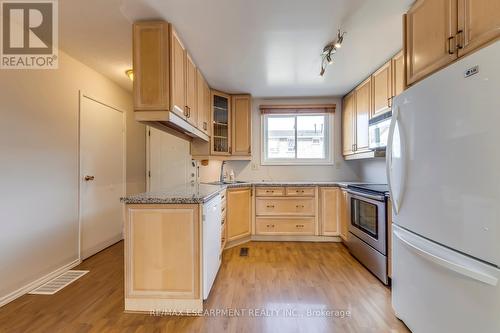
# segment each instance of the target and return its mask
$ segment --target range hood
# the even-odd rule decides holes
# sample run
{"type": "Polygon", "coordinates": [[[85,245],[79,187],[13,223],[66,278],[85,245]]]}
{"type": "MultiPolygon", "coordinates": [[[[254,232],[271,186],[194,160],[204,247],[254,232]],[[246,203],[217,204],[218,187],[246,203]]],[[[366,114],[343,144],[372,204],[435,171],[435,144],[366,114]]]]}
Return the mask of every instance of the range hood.
{"type": "Polygon", "coordinates": [[[169,133],[184,139],[190,140],[191,138],[200,139],[207,142],[209,141],[209,136],[173,112],[171,111],[136,111],[134,114],[137,121],[144,124],[169,133]]]}

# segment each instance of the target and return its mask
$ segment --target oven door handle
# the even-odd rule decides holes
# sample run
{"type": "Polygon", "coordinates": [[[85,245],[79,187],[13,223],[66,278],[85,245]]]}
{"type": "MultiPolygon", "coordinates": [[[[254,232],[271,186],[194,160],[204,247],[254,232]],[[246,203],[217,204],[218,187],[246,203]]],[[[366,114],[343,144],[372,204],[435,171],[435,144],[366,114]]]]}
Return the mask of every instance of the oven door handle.
{"type": "Polygon", "coordinates": [[[363,192],[359,192],[351,190],[348,190],[348,193],[359,196],[367,198],[374,200],[380,201],[384,201],[385,200],[385,196],[380,195],[376,195],[368,194],[363,192]]]}

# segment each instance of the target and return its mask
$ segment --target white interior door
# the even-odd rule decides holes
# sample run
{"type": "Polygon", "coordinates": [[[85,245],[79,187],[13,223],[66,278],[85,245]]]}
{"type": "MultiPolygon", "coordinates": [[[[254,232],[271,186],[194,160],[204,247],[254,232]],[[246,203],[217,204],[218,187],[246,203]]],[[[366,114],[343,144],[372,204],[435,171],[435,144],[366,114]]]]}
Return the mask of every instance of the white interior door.
{"type": "Polygon", "coordinates": [[[125,194],[124,167],[124,113],[82,95],[80,103],[80,152],[81,170],[80,174],[81,204],[81,256],[83,260],[122,239],[123,212],[120,197],[125,194]]]}
{"type": "Polygon", "coordinates": [[[149,169],[150,175],[148,185],[148,191],[159,191],[166,188],[170,188],[178,186],[182,186],[194,179],[195,168],[193,167],[190,152],[190,145],[188,141],[176,137],[156,129],[149,127],[148,153],[149,169]]]}

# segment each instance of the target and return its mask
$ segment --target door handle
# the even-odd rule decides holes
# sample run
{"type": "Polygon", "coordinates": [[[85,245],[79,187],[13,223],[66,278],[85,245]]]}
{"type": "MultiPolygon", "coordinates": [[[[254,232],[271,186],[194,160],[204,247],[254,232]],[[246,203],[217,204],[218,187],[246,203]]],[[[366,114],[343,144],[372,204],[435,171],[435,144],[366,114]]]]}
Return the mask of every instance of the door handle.
{"type": "Polygon", "coordinates": [[[463,30],[459,30],[457,33],[457,49],[463,49],[464,41],[464,39],[463,30]]]}
{"type": "Polygon", "coordinates": [[[92,181],[96,178],[94,176],[90,176],[88,175],[84,177],[84,180],[87,181],[92,181]]]}
{"type": "MultiPolygon", "coordinates": [[[[451,42],[451,41],[455,39],[455,36],[450,36],[448,39],[448,53],[450,54],[454,54],[456,50],[454,48],[452,51],[451,42]]],[[[456,47],[456,42],[455,45],[456,47]]]]}
{"type": "Polygon", "coordinates": [[[459,263],[457,263],[449,259],[441,257],[435,254],[430,251],[419,246],[408,239],[401,233],[397,230],[392,231],[396,237],[405,245],[422,257],[432,262],[455,272],[462,275],[481,282],[488,284],[492,286],[496,286],[499,280],[495,277],[465,266],[459,263]]]}

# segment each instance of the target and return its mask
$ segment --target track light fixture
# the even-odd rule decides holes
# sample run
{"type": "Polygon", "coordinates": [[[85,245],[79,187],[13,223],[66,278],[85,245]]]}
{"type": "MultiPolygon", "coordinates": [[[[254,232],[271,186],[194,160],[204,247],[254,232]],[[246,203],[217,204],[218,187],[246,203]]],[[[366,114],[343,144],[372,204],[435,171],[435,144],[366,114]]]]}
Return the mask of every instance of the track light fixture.
{"type": "Polygon", "coordinates": [[[341,48],[343,41],[344,35],[346,32],[339,29],[338,32],[337,36],[335,40],[329,43],[323,48],[322,57],[320,76],[323,76],[326,70],[326,66],[333,63],[333,56],[337,51],[337,50],[341,48]]]}

